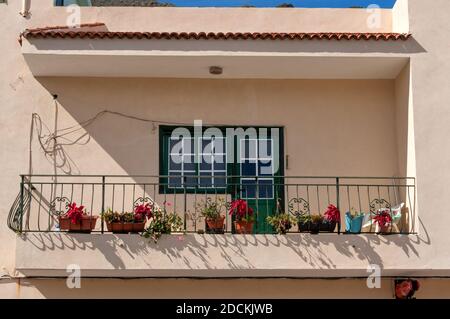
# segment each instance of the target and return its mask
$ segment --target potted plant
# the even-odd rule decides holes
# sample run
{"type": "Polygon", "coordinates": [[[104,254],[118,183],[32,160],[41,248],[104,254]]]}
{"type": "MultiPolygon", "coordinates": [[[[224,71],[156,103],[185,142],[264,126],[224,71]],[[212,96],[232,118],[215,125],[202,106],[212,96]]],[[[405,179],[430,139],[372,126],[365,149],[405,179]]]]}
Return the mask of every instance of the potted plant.
{"type": "Polygon", "coordinates": [[[303,213],[303,214],[298,215],[297,219],[297,223],[299,232],[308,232],[310,231],[311,221],[311,215],[307,213],[303,213]]]}
{"type": "Polygon", "coordinates": [[[84,206],[77,206],[74,201],[67,206],[68,208],[67,212],[59,217],[59,226],[61,230],[67,230],[73,232],[91,232],[95,227],[98,216],[91,216],[84,210],[84,206]]]}
{"type": "Polygon", "coordinates": [[[144,229],[144,231],[142,235],[146,238],[152,238],[155,242],[164,234],[171,234],[172,232],[176,232],[181,231],[183,225],[183,221],[179,215],[176,212],[170,213],[166,211],[166,202],[163,209],[155,209],[154,211],[148,227],[144,229]]]}
{"type": "Polygon", "coordinates": [[[132,214],[125,215],[125,219],[129,222],[132,220],[133,225],[132,226],[133,232],[141,232],[144,230],[146,222],[149,219],[153,216],[152,210],[153,206],[148,203],[146,204],[136,205],[132,214]]]}
{"type": "Polygon", "coordinates": [[[329,232],[334,232],[336,225],[340,220],[340,213],[339,209],[335,206],[331,204],[327,207],[327,210],[323,213],[324,218],[323,222],[320,228],[320,231],[329,232]]]}
{"type": "Polygon", "coordinates": [[[324,221],[324,217],[322,215],[316,214],[318,215],[311,215],[310,228],[310,233],[313,234],[318,234],[324,221]]]}
{"type": "Polygon", "coordinates": [[[363,212],[358,212],[353,207],[350,211],[346,212],[345,217],[346,232],[349,233],[357,234],[361,232],[363,220],[365,215],[363,212]]]}
{"type": "Polygon", "coordinates": [[[267,222],[271,225],[278,234],[285,234],[291,229],[294,224],[295,226],[295,219],[288,213],[280,213],[273,216],[269,216],[266,218],[267,222]]]}
{"type": "Polygon", "coordinates": [[[253,209],[248,205],[247,201],[242,199],[238,199],[230,202],[229,214],[234,217],[235,232],[239,234],[250,234],[253,232],[254,218],[253,213],[254,215],[253,209]]]}
{"type": "Polygon", "coordinates": [[[378,233],[390,233],[389,229],[392,224],[392,218],[391,213],[389,209],[382,209],[377,212],[373,218],[375,223],[378,227],[378,233]]]}
{"type": "Polygon", "coordinates": [[[225,201],[222,199],[218,199],[214,202],[210,197],[205,200],[201,200],[198,204],[197,202],[196,208],[205,219],[206,225],[207,225],[206,230],[207,233],[223,233],[224,231],[225,216],[222,214],[222,210],[225,206],[225,201]]]}
{"type": "Polygon", "coordinates": [[[144,230],[146,219],[147,218],[151,217],[151,212],[147,213],[145,216],[140,213],[136,214],[135,212],[125,212],[121,213],[117,212],[113,212],[110,208],[109,210],[101,214],[106,223],[108,231],[115,233],[126,233],[135,232],[133,233],[141,232],[144,230]]]}

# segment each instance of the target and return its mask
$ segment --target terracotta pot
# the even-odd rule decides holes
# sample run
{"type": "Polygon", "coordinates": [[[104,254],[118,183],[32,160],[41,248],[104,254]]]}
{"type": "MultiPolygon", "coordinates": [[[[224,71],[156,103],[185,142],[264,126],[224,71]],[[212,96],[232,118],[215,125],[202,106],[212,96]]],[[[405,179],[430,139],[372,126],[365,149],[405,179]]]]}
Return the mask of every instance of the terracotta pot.
{"type": "Polygon", "coordinates": [[[208,231],[210,231],[214,233],[221,232],[223,232],[225,217],[226,216],[221,216],[220,218],[216,219],[206,218],[206,222],[208,227],[208,231]]]}
{"type": "Polygon", "coordinates": [[[378,233],[385,234],[391,233],[391,225],[386,225],[388,226],[378,226],[378,233]]]}
{"type": "Polygon", "coordinates": [[[117,233],[132,233],[141,232],[144,230],[145,224],[144,222],[138,223],[128,223],[118,222],[114,222],[112,223],[106,223],[108,231],[110,232],[117,233]]]}
{"type": "Polygon", "coordinates": [[[235,228],[235,232],[238,234],[251,234],[253,231],[253,227],[254,223],[253,221],[249,222],[245,221],[236,221],[234,222],[235,228]]]}
{"type": "Polygon", "coordinates": [[[95,227],[98,216],[84,216],[76,223],[72,223],[71,219],[68,217],[64,216],[60,216],[59,219],[59,225],[61,230],[67,230],[73,232],[91,232],[95,227]]]}
{"type": "Polygon", "coordinates": [[[137,223],[132,223],[132,232],[136,233],[139,232],[143,232],[145,227],[145,222],[141,222],[137,223]]]}

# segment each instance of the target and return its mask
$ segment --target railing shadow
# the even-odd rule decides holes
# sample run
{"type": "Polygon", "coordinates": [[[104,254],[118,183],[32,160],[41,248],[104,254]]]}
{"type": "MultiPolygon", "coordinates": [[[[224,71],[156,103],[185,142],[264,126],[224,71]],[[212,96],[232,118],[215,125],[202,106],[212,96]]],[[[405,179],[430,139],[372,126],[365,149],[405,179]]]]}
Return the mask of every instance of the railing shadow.
{"type": "Polygon", "coordinates": [[[180,234],[164,235],[156,242],[137,235],[96,235],[57,233],[29,233],[21,237],[40,251],[50,250],[55,251],[98,251],[113,269],[130,269],[129,262],[138,258],[144,261],[150,270],[156,266],[152,262],[153,258],[162,259],[167,258],[170,263],[180,265],[179,269],[212,270],[221,270],[258,269],[262,259],[268,265],[277,264],[283,260],[288,261],[287,269],[294,264],[298,266],[303,264],[304,268],[322,270],[339,270],[344,263],[343,257],[349,261],[367,265],[374,264],[379,265],[383,270],[383,258],[380,254],[377,246],[395,245],[403,249],[397,253],[403,253],[408,257],[412,255],[419,256],[418,246],[424,243],[429,245],[431,241],[422,238],[418,235],[393,235],[389,236],[365,235],[340,236],[332,234],[317,235],[303,234],[273,235],[216,235],[180,234]]]}

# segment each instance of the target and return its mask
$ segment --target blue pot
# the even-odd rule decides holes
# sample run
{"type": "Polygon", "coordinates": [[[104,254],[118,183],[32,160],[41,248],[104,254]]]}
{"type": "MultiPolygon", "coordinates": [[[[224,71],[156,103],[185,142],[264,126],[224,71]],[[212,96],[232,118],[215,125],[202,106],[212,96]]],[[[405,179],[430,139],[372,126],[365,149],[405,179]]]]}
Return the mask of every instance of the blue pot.
{"type": "Polygon", "coordinates": [[[351,212],[346,212],[345,216],[346,232],[351,233],[360,233],[361,231],[364,215],[358,216],[353,218],[350,213],[351,212]]]}

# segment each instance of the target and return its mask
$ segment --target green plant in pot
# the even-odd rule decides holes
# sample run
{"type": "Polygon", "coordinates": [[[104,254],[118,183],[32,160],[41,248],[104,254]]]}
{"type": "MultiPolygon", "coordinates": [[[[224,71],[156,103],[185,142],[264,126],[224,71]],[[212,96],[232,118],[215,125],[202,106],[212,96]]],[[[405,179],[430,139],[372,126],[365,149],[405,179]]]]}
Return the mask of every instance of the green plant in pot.
{"type": "Polygon", "coordinates": [[[286,234],[295,224],[295,219],[288,213],[281,213],[271,216],[266,217],[267,222],[271,225],[278,234],[286,234]]]}
{"type": "Polygon", "coordinates": [[[225,200],[220,198],[214,201],[210,198],[205,199],[207,200],[202,200],[196,204],[196,208],[205,219],[206,225],[207,225],[206,230],[207,233],[223,233],[224,231],[225,215],[222,213],[225,207],[225,200]]]}
{"type": "Polygon", "coordinates": [[[309,232],[310,230],[311,219],[312,219],[310,214],[308,213],[302,213],[297,216],[297,223],[299,232],[309,232]]]}
{"type": "Polygon", "coordinates": [[[318,234],[321,228],[324,221],[324,216],[323,216],[319,214],[313,214],[315,215],[311,215],[310,228],[310,233],[313,234],[318,234]]]}
{"type": "Polygon", "coordinates": [[[175,212],[170,213],[166,211],[166,206],[170,206],[170,203],[165,203],[164,208],[155,210],[151,219],[148,227],[144,229],[143,237],[148,238],[152,238],[155,242],[164,234],[170,234],[173,232],[181,232],[183,225],[183,221],[181,217],[175,212]]]}
{"type": "Polygon", "coordinates": [[[115,233],[135,233],[142,232],[145,227],[146,219],[151,217],[152,215],[150,207],[148,203],[147,205],[140,205],[136,206],[134,212],[124,212],[120,213],[111,209],[109,209],[101,214],[104,221],[105,221],[108,231],[115,233]]]}

